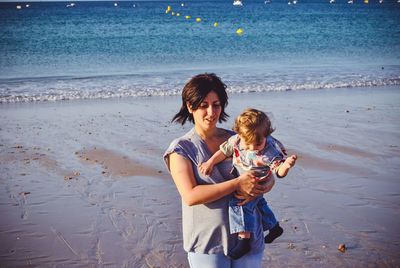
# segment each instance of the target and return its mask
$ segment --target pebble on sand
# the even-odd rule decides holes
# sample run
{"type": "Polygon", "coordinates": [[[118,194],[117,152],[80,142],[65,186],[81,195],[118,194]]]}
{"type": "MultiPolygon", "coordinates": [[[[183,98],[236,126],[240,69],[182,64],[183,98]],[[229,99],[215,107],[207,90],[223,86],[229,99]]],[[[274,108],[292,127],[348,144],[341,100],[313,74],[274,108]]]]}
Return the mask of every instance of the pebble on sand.
{"type": "Polygon", "coordinates": [[[346,244],[340,244],[337,249],[340,251],[344,253],[347,249],[345,245],[346,244]]]}

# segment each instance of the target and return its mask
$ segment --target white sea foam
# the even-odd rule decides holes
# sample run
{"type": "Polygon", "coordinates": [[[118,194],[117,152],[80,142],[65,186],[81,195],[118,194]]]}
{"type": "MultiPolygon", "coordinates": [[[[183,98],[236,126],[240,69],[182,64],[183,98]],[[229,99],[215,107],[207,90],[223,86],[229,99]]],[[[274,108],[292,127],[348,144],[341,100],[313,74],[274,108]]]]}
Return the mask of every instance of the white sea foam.
{"type": "MultiPolygon", "coordinates": [[[[87,99],[97,99],[120,98],[165,96],[178,95],[183,87],[185,80],[175,80],[184,82],[175,83],[162,79],[134,79],[131,77],[105,77],[83,78],[78,79],[64,78],[30,79],[2,81],[0,85],[0,103],[38,102],[47,101],[57,101],[87,99]]],[[[225,80],[228,86],[228,92],[235,94],[258,92],[331,89],[338,88],[372,87],[400,85],[400,77],[384,78],[373,78],[362,76],[356,79],[352,78],[348,78],[340,80],[330,79],[322,79],[320,81],[305,79],[304,81],[284,80],[279,82],[274,78],[269,78],[263,79],[259,77],[251,79],[244,77],[244,81],[236,79],[225,80]]]]}

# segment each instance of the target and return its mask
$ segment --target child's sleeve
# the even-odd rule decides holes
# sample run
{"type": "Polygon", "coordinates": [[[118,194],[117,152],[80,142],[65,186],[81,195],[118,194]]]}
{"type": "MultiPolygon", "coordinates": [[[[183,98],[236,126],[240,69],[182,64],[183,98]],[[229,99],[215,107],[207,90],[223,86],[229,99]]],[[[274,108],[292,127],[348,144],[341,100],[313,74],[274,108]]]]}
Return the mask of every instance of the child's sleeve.
{"type": "Polygon", "coordinates": [[[272,143],[271,144],[276,150],[278,154],[274,159],[271,164],[270,169],[273,173],[277,175],[277,177],[281,178],[283,178],[278,175],[278,171],[285,161],[287,155],[286,150],[282,143],[278,140],[271,136],[270,135],[271,139],[270,142],[272,143]]]}
{"type": "Polygon", "coordinates": [[[284,178],[280,176],[279,177],[278,172],[279,168],[283,165],[284,161],[284,159],[280,160],[278,160],[272,163],[271,166],[270,170],[279,178],[284,178]]]}
{"type": "Polygon", "coordinates": [[[227,158],[232,157],[234,152],[233,140],[232,139],[233,136],[226,141],[220,145],[220,149],[227,158]]]}

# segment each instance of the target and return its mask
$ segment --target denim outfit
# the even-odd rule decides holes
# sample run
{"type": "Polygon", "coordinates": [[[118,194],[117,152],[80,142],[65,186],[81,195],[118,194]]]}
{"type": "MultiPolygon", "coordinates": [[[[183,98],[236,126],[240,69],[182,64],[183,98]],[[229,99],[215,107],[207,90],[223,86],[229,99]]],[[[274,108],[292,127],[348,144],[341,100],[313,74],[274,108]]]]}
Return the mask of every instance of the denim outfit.
{"type": "MultiPolygon", "coordinates": [[[[240,147],[240,135],[234,135],[219,147],[226,157],[232,157],[234,172],[241,174],[248,172],[252,172],[256,178],[263,181],[262,183],[269,179],[272,173],[276,173],[283,162],[286,155],[285,149],[281,143],[271,136],[267,137],[265,145],[263,149],[259,151],[255,151],[245,150],[240,147]]],[[[269,230],[276,225],[277,221],[272,211],[267,204],[266,200],[261,196],[242,206],[237,206],[242,201],[233,197],[229,203],[229,214],[230,230],[231,234],[241,232],[250,232],[254,233],[256,230],[256,226],[254,216],[253,217],[255,209],[257,209],[261,215],[263,228],[264,231],[269,230]]]]}

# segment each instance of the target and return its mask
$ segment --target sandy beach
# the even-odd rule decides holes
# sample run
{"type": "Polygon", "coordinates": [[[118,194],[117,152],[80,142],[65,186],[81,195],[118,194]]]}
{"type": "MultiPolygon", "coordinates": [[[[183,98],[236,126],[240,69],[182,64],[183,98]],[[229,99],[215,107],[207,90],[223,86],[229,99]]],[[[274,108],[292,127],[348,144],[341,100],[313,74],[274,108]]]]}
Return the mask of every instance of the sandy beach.
{"type": "MultiPolygon", "coordinates": [[[[4,104],[0,104],[0,267],[188,267],[181,236],[181,203],[179,195],[162,161],[162,154],[172,140],[190,129],[191,125],[181,126],[169,122],[180,106],[180,96],[4,104]]],[[[297,164],[285,179],[278,180],[272,191],[265,196],[284,229],[284,235],[265,248],[263,267],[400,267],[400,214],[400,123],[400,87],[349,88],[341,89],[239,94],[230,94],[227,112],[231,118],[220,126],[230,128],[234,119],[243,109],[251,107],[263,110],[270,115],[276,130],[273,135],[284,143],[289,151],[300,155],[297,164]],[[336,248],[343,243],[348,249],[343,253],[336,248]]]]}

